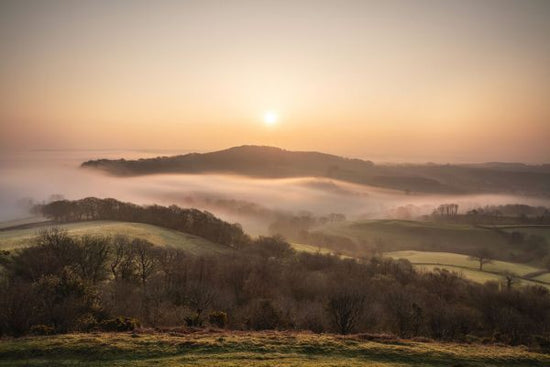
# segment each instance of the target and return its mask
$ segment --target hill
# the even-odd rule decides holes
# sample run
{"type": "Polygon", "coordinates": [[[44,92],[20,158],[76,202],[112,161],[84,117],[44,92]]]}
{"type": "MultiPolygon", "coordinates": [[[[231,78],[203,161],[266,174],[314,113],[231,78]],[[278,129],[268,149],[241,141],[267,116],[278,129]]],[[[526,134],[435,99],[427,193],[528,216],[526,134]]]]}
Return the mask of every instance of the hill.
{"type": "MultiPolygon", "coordinates": [[[[119,234],[126,235],[131,238],[139,238],[147,240],[155,245],[162,246],[171,246],[182,249],[195,255],[210,253],[223,253],[231,251],[229,247],[219,244],[214,243],[203,238],[178,231],[147,224],[112,221],[85,221],[87,222],[65,223],[60,226],[68,231],[70,235],[115,235],[119,234]]],[[[38,222],[36,225],[30,226],[20,229],[10,229],[0,231],[0,250],[7,250],[27,246],[40,230],[50,227],[51,223],[43,224],[38,222]]]]}
{"type": "Polygon", "coordinates": [[[288,332],[230,332],[226,331],[185,333],[174,331],[167,333],[150,332],[75,334],[2,340],[0,344],[0,366],[44,366],[48,365],[65,366],[77,365],[82,366],[179,366],[184,365],[205,366],[351,366],[396,367],[415,365],[428,367],[457,366],[470,367],[493,366],[535,367],[550,365],[550,355],[529,351],[522,347],[506,347],[491,345],[422,342],[361,334],[344,337],[335,335],[288,332]]]}
{"type": "Polygon", "coordinates": [[[242,146],[219,151],[201,154],[197,153],[167,157],[160,157],[148,159],[128,160],[123,159],[115,160],[102,159],[83,162],[81,167],[98,169],[114,175],[127,176],[166,173],[179,173],[192,174],[215,173],[235,174],[253,177],[272,178],[303,177],[327,177],[353,183],[413,192],[436,193],[491,193],[500,192],[550,196],[550,172],[542,166],[529,166],[529,170],[522,166],[511,165],[504,169],[490,165],[444,165],[428,164],[376,165],[370,161],[346,158],[318,152],[289,151],[274,147],[256,146],[242,146]]]}

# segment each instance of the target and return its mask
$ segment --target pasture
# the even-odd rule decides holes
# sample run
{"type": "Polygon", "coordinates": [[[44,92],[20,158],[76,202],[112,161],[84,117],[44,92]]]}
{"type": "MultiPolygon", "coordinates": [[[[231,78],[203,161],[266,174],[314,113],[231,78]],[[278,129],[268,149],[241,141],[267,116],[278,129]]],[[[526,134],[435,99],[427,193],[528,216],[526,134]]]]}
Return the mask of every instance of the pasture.
{"type": "Polygon", "coordinates": [[[529,275],[541,271],[541,269],[528,265],[495,260],[483,266],[483,271],[479,271],[479,263],[468,256],[453,253],[437,252],[407,251],[388,252],[384,255],[397,259],[408,259],[418,270],[432,271],[436,268],[444,269],[461,274],[466,278],[479,283],[483,283],[490,281],[505,282],[504,275],[510,273],[518,277],[519,283],[525,285],[542,285],[550,288],[550,272],[531,278],[535,280],[549,284],[542,284],[530,280],[529,275]]]}
{"type": "MultiPolygon", "coordinates": [[[[149,241],[155,245],[160,246],[171,246],[183,249],[193,254],[206,254],[225,253],[230,251],[230,248],[214,243],[203,238],[174,230],[169,229],[147,224],[112,221],[87,221],[83,222],[68,223],[58,226],[67,230],[70,235],[80,236],[83,235],[103,235],[107,236],[122,235],[126,235],[131,238],[141,238],[149,241]]],[[[40,231],[52,226],[48,224],[39,224],[27,228],[4,230],[0,231],[0,249],[7,250],[18,248],[32,244],[32,240],[40,231]]]]}
{"type": "Polygon", "coordinates": [[[505,228],[498,228],[483,227],[466,224],[457,224],[437,222],[401,220],[363,220],[359,221],[346,221],[317,227],[311,232],[333,236],[347,238],[355,243],[357,250],[355,254],[345,251],[349,255],[360,255],[367,251],[377,250],[384,252],[411,250],[433,252],[443,252],[467,255],[474,253],[478,248],[487,248],[497,260],[507,260],[516,258],[525,252],[521,245],[511,243],[505,232],[511,232],[519,229],[527,234],[536,234],[546,238],[550,247],[550,227],[527,227],[509,226],[505,228]]]}

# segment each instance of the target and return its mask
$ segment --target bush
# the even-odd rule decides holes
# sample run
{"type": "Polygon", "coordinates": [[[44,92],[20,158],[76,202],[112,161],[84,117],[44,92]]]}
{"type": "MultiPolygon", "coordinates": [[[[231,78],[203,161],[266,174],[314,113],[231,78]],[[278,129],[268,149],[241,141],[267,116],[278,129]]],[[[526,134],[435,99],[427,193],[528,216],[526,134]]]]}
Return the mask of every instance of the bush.
{"type": "Polygon", "coordinates": [[[102,331],[131,331],[139,327],[140,327],[140,322],[136,319],[132,318],[118,317],[117,318],[104,320],[99,323],[99,329],[102,331]]]}
{"type": "Polygon", "coordinates": [[[195,312],[194,312],[187,316],[186,315],[185,320],[186,326],[191,327],[198,327],[202,326],[202,321],[199,314],[195,312]]]}
{"type": "Polygon", "coordinates": [[[281,314],[273,305],[269,300],[261,300],[251,308],[249,319],[248,317],[246,324],[249,329],[258,330],[264,330],[275,329],[282,324],[281,314]]]}
{"type": "Polygon", "coordinates": [[[76,325],[77,325],[76,329],[80,331],[88,332],[94,330],[98,325],[97,321],[94,317],[93,315],[88,313],[83,315],[77,319],[76,325]]]}
{"type": "Polygon", "coordinates": [[[34,325],[30,327],[30,332],[35,335],[50,335],[54,334],[54,328],[51,326],[46,325],[42,324],[37,324],[39,325],[34,325]]]}
{"type": "Polygon", "coordinates": [[[225,312],[219,311],[214,311],[209,314],[209,323],[219,328],[225,328],[225,327],[227,323],[227,315],[225,312]]]}

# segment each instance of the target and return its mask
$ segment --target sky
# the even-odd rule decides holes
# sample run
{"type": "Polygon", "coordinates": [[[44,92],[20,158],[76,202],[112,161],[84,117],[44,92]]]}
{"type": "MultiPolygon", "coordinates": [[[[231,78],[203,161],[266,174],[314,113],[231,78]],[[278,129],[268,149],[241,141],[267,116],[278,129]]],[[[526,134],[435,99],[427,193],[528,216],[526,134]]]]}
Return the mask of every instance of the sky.
{"type": "Polygon", "coordinates": [[[550,162],[550,1],[517,0],[361,1],[236,1],[99,1],[0,1],[0,152],[30,149],[148,149],[209,151],[245,144],[272,145],[293,150],[313,150],[383,161],[483,162],[494,161],[550,162]]]}

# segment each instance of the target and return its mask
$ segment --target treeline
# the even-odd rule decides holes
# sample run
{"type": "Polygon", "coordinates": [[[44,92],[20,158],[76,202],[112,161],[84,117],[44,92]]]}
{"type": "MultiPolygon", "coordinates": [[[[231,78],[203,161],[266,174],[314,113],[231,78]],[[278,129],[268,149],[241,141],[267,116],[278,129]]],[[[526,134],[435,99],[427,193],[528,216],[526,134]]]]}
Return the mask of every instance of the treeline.
{"type": "Polygon", "coordinates": [[[143,206],[119,201],[111,198],[103,199],[89,197],[79,200],[72,201],[66,200],[59,200],[46,204],[35,206],[34,211],[57,222],[64,222],[94,220],[112,220],[145,223],[164,227],[196,235],[217,243],[237,248],[243,246],[251,240],[243,231],[240,225],[227,223],[208,212],[195,209],[184,209],[174,205],[167,207],[157,205],[143,206]]]}
{"type": "Polygon", "coordinates": [[[297,215],[290,214],[286,215],[280,215],[272,222],[270,224],[268,228],[269,232],[274,235],[278,234],[282,235],[286,238],[301,240],[307,239],[310,230],[315,227],[332,223],[336,223],[346,221],[346,215],[338,213],[331,213],[325,216],[316,216],[308,212],[304,212],[297,215]]]}
{"type": "Polygon", "coordinates": [[[475,284],[446,271],[427,273],[416,272],[408,261],[374,258],[364,262],[327,255],[296,252],[280,237],[261,237],[229,255],[198,257],[173,248],[156,247],[143,240],[131,240],[125,237],[70,237],[64,230],[54,229],[42,233],[35,239],[32,246],[2,255],[0,271],[0,335],[41,334],[101,330],[129,330],[140,324],[147,327],[191,327],[210,326],[240,330],[289,329],[344,333],[390,333],[404,337],[425,337],[443,340],[518,343],[548,347],[550,340],[550,293],[543,287],[502,287],[497,283],[475,284]]]}
{"type": "Polygon", "coordinates": [[[441,205],[433,210],[432,214],[425,217],[425,219],[482,225],[511,225],[515,224],[538,225],[550,225],[550,212],[549,208],[541,206],[533,206],[522,204],[489,205],[469,210],[459,214],[458,209],[458,204],[449,203],[441,205]]]}

